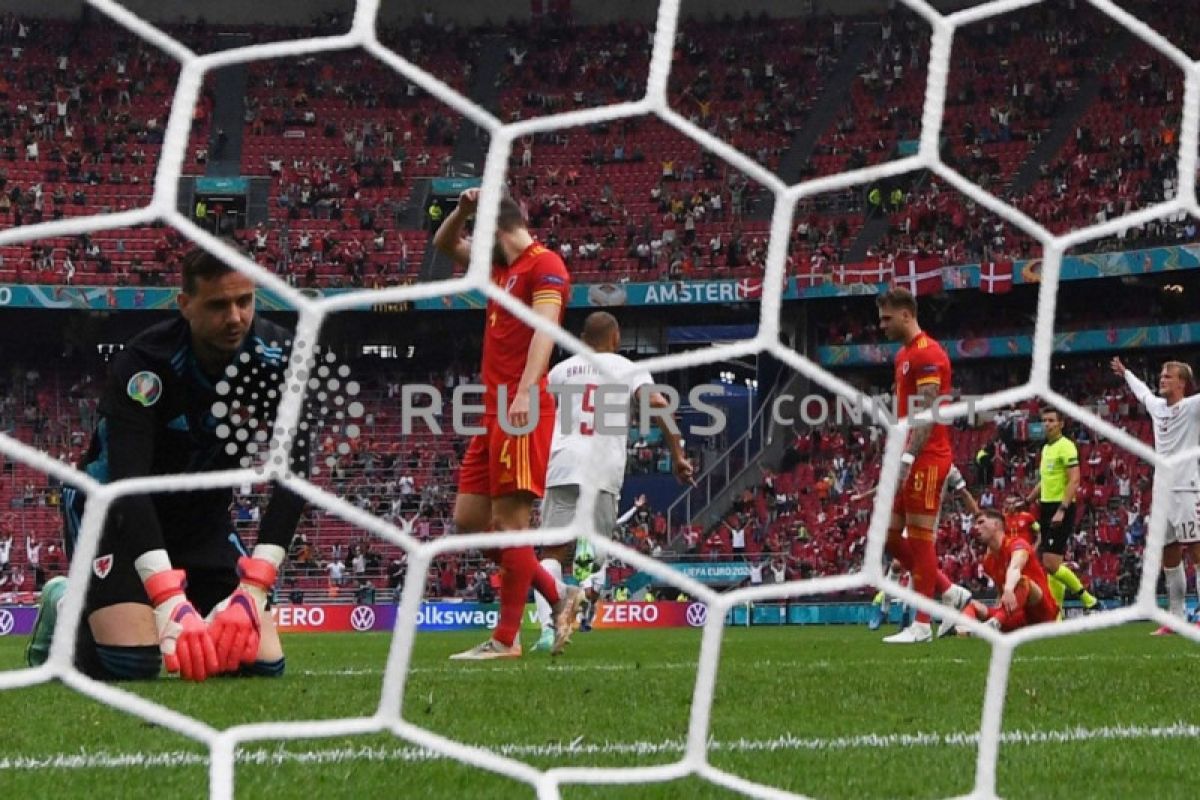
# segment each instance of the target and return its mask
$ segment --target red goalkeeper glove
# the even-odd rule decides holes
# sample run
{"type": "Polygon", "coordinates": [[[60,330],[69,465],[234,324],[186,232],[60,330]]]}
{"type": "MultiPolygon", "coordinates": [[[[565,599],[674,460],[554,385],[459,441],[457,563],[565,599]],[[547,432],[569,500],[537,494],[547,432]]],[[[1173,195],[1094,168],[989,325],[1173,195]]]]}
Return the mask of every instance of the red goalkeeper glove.
{"type": "Polygon", "coordinates": [[[179,673],[184,680],[201,681],[218,672],[219,665],[213,641],[203,619],[187,599],[184,590],[186,573],[182,570],[165,570],[150,575],[143,583],[153,606],[159,646],[168,672],[179,673]]]}
{"type": "Polygon", "coordinates": [[[238,560],[239,586],[231,595],[214,607],[208,618],[210,631],[222,672],[235,672],[242,664],[253,664],[257,658],[261,639],[261,619],[266,612],[267,596],[277,577],[277,567],[270,559],[259,557],[257,547],[255,557],[243,557],[238,560]]]}

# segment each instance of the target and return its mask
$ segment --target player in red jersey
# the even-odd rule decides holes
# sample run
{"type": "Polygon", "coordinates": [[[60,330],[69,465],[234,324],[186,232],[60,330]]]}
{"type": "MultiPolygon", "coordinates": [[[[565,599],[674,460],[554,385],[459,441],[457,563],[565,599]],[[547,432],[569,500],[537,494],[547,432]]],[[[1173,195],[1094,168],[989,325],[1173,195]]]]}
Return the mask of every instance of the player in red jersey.
{"type": "MultiPolygon", "coordinates": [[[[553,338],[530,328],[499,303],[487,301],[482,363],[485,394],[483,426],[487,432],[473,436],[461,464],[454,520],[460,533],[530,529],[533,501],[542,497],[556,411],[554,400],[546,389],[546,375],[553,348],[553,338]],[[499,415],[506,414],[509,431],[531,429],[522,436],[504,431],[499,415]],[[536,407],[532,406],[531,395],[536,395],[536,407]]],[[[530,584],[553,605],[556,633],[552,654],[560,653],[568,640],[583,594],[577,587],[564,587],[539,564],[532,546],[507,548],[488,554],[501,565],[500,617],[492,638],[470,650],[450,656],[458,661],[521,657],[518,636],[530,584]]],[[[562,258],[533,240],[517,202],[506,196],[501,200],[493,251],[492,280],[512,296],[530,306],[534,313],[555,324],[560,322],[571,284],[562,258]]],[[[461,266],[469,264],[471,243],[462,233],[466,222],[478,208],[479,189],[464,190],[455,209],[443,222],[434,237],[434,245],[461,266]]]]}
{"type": "Polygon", "coordinates": [[[1006,534],[1006,516],[993,509],[980,511],[976,519],[975,530],[978,540],[988,548],[983,563],[985,572],[992,580],[1000,593],[999,603],[990,609],[978,601],[972,601],[964,611],[965,616],[987,620],[987,624],[999,631],[1008,632],[1027,625],[1057,621],[1058,607],[1050,591],[1045,572],[1032,546],[1021,537],[1006,534]]]}
{"type": "MultiPolygon", "coordinates": [[[[911,574],[916,592],[932,599],[936,595],[945,603],[959,610],[969,602],[971,593],[962,587],[952,584],[939,568],[934,541],[944,484],[953,465],[949,431],[945,424],[917,424],[912,427],[902,459],[900,479],[888,531],[888,550],[911,574]]],[[[877,297],[880,327],[888,338],[903,344],[895,359],[895,379],[898,417],[903,418],[932,406],[951,393],[951,369],[949,359],[942,347],[920,328],[917,319],[917,303],[912,294],[901,288],[895,288],[877,297]]],[[[911,643],[931,641],[930,615],[922,610],[908,628],[883,640],[889,643],[911,643]]],[[[953,626],[943,622],[938,636],[950,632],[953,626]]]]}
{"type": "Polygon", "coordinates": [[[1028,511],[1021,511],[1022,499],[1017,496],[1011,496],[1006,499],[1004,508],[1005,528],[1006,535],[1019,537],[1027,542],[1036,550],[1040,539],[1040,524],[1038,518],[1028,511]]]}

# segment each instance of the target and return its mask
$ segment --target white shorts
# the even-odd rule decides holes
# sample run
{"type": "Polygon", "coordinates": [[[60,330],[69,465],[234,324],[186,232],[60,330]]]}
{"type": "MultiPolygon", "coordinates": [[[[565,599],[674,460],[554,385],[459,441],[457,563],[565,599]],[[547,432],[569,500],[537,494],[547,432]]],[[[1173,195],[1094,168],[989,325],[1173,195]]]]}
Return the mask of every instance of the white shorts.
{"type": "Polygon", "coordinates": [[[606,572],[607,574],[607,565],[603,565],[586,578],[580,585],[583,590],[591,590],[598,594],[602,593],[607,585],[606,572]]]}
{"type": "Polygon", "coordinates": [[[1171,491],[1168,496],[1168,524],[1165,540],[1167,544],[1188,544],[1200,542],[1200,493],[1189,491],[1171,491]]]}
{"type": "MultiPolygon", "coordinates": [[[[567,527],[573,522],[579,497],[579,486],[573,484],[547,487],[541,506],[542,528],[567,527]]],[[[596,498],[593,523],[594,531],[603,536],[611,537],[616,527],[618,497],[610,493],[599,491],[596,498]]]]}

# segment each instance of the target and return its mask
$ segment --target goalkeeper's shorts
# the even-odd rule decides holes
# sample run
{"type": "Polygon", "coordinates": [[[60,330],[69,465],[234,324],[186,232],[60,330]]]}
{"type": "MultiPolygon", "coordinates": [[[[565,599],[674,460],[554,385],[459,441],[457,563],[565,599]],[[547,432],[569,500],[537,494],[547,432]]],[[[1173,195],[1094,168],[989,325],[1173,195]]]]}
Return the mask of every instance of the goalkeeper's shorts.
{"type": "MultiPolygon", "coordinates": [[[[198,523],[194,530],[176,530],[166,546],[172,565],[187,572],[187,597],[202,616],[237,588],[237,559],[247,552],[238,535],[225,524],[210,520],[198,523]]],[[[85,603],[84,617],[97,610],[121,603],[149,604],[149,599],[134,565],[134,556],[120,548],[121,529],[110,509],[90,571],[91,578],[85,603]]],[[[68,486],[63,492],[64,544],[69,559],[73,559],[86,498],[79,492],[68,486]]]]}

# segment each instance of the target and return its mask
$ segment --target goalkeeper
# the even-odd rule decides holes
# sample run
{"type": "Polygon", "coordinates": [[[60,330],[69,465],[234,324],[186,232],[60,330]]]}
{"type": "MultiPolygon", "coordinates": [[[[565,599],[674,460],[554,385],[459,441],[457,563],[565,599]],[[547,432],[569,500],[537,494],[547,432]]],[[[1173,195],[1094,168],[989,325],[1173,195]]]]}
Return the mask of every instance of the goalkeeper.
{"type": "MultiPolygon", "coordinates": [[[[277,676],[284,672],[284,654],[267,607],[267,598],[304,507],[301,497],[275,484],[252,555],[245,550],[230,521],[231,488],[124,496],[113,503],[103,528],[75,647],[76,668],[100,681],[156,678],[165,660],[166,670],[197,682],[222,672],[277,676]]],[[[255,318],[255,284],[203,249],[193,249],[183,258],[178,318],[152,326],[133,338],[112,363],[99,406],[100,417],[82,468],[101,483],[139,477],[194,473],[239,467],[239,453],[218,436],[216,384],[237,375],[283,373],[287,359],[282,345],[291,333],[268,321],[255,318]]],[[[32,667],[46,662],[65,579],[47,584],[26,658],[32,667]]],[[[72,489],[63,497],[67,553],[74,553],[85,499],[72,489]]],[[[275,410],[264,385],[264,402],[253,416],[271,431],[275,410]]],[[[303,458],[304,444],[298,441],[293,460],[303,458]]]]}

